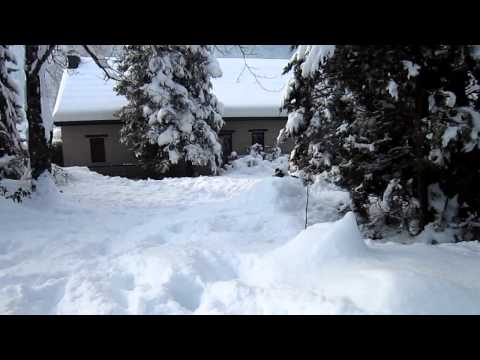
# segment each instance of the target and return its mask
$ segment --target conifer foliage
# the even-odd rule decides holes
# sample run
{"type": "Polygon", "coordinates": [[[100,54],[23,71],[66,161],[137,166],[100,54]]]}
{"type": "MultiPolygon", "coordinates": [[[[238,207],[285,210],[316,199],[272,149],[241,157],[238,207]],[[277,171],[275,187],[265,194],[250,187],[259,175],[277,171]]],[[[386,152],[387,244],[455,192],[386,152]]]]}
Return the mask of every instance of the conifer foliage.
{"type": "Polygon", "coordinates": [[[480,177],[478,164],[480,160],[480,136],[479,90],[480,64],[477,47],[466,45],[408,46],[304,45],[299,47],[286,70],[292,69],[294,74],[285,96],[284,107],[290,114],[287,123],[278,140],[290,137],[295,138],[295,146],[290,159],[291,170],[307,174],[320,174],[350,190],[353,209],[370,236],[379,237],[389,229],[402,229],[416,235],[429,223],[437,229],[443,229],[447,226],[458,228],[458,238],[467,239],[475,237],[480,211],[480,177]]]}
{"type": "MultiPolygon", "coordinates": [[[[0,45],[0,181],[3,179],[18,180],[22,179],[28,172],[28,156],[26,151],[23,146],[17,126],[25,120],[21,100],[19,96],[19,86],[12,75],[13,69],[12,65],[16,65],[17,61],[14,54],[7,45],[0,45]]],[[[5,186],[0,185],[0,195],[12,196],[5,186]]]]}
{"type": "Polygon", "coordinates": [[[182,162],[192,165],[208,166],[214,174],[221,164],[222,150],[218,135],[223,123],[221,105],[211,91],[211,78],[222,76],[218,63],[211,53],[210,47],[203,45],[133,45],[125,47],[117,63],[121,78],[116,87],[117,93],[126,97],[129,103],[120,111],[119,116],[123,123],[121,134],[121,141],[131,148],[142,163],[148,168],[160,174],[169,171],[173,165],[182,162]]]}

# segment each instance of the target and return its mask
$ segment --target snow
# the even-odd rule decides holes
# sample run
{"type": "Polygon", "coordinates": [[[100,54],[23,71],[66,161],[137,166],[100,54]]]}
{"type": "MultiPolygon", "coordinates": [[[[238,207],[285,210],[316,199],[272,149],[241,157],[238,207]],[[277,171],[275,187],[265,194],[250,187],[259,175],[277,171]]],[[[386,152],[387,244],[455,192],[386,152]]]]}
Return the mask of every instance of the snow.
{"type": "Polygon", "coordinates": [[[19,103],[23,105],[21,112],[22,116],[22,123],[17,125],[21,139],[27,139],[28,123],[26,119],[26,102],[25,98],[26,86],[26,80],[24,68],[25,60],[25,47],[22,45],[13,45],[9,48],[15,56],[17,64],[11,64],[13,69],[18,70],[11,73],[17,84],[15,86],[18,90],[19,103]]]}
{"type": "Polygon", "coordinates": [[[473,45],[472,48],[472,54],[471,54],[473,58],[477,60],[480,59],[480,45],[473,45]]]}
{"type": "Polygon", "coordinates": [[[463,151],[468,152],[472,151],[476,147],[480,147],[480,113],[470,107],[457,107],[458,112],[457,115],[451,119],[461,124],[464,121],[462,115],[467,114],[470,121],[468,123],[468,127],[471,128],[470,135],[470,141],[466,142],[464,146],[463,151]]]}
{"type": "Polygon", "coordinates": [[[362,239],[352,213],[340,215],[335,211],[348,201],[348,194],[332,185],[319,180],[310,187],[309,227],[304,230],[305,190],[300,179],[288,176],[281,178],[271,176],[276,168],[286,168],[288,159],[284,156],[270,162],[248,156],[237,160],[220,176],[136,181],[118,177],[105,177],[81,167],[64,168],[68,179],[56,188],[51,178],[44,174],[38,181],[38,192],[20,204],[0,199],[0,313],[5,314],[428,314],[480,314],[480,244],[476,242],[452,244],[428,245],[434,230],[425,231],[419,241],[409,245],[390,242],[382,243],[362,239]]]}
{"type": "Polygon", "coordinates": [[[157,143],[160,147],[161,146],[171,143],[176,139],[179,137],[179,133],[175,130],[174,126],[169,126],[166,130],[161,133],[157,138],[157,143]]]}
{"type": "Polygon", "coordinates": [[[445,96],[445,103],[448,107],[452,108],[455,106],[456,102],[456,96],[453,92],[449,91],[444,91],[440,92],[445,96]]]}
{"type": "Polygon", "coordinates": [[[407,78],[416,77],[419,73],[420,68],[421,70],[421,66],[410,61],[402,61],[402,63],[404,66],[405,70],[409,71],[408,72],[407,78]]]}
{"type": "Polygon", "coordinates": [[[219,63],[217,59],[213,56],[211,56],[209,62],[208,66],[209,74],[214,78],[218,78],[222,76],[223,74],[219,63]]]}
{"type": "Polygon", "coordinates": [[[319,68],[320,64],[324,64],[327,59],[333,56],[335,49],[335,45],[299,45],[297,51],[292,57],[300,60],[305,59],[305,61],[301,64],[302,76],[308,77],[314,74],[319,68]]]}
{"type": "Polygon", "coordinates": [[[240,58],[245,57],[249,58],[288,59],[290,58],[293,52],[290,45],[242,45],[243,49],[243,53],[238,45],[214,45],[214,55],[218,57],[225,58],[240,58]]]}
{"type": "Polygon", "coordinates": [[[52,138],[52,142],[53,144],[60,143],[62,142],[62,138],[61,127],[54,127],[53,130],[52,138]]]}
{"type": "Polygon", "coordinates": [[[445,149],[447,147],[450,141],[456,139],[458,131],[460,128],[456,126],[450,126],[446,128],[442,137],[442,145],[445,149]]]}
{"type": "Polygon", "coordinates": [[[213,86],[213,91],[224,106],[223,117],[268,117],[285,116],[286,114],[280,111],[283,91],[289,78],[288,74],[282,75],[283,68],[288,64],[288,60],[282,59],[230,59],[218,58],[224,76],[212,80],[213,86]],[[245,67],[245,61],[248,66],[248,68],[245,67]]]}
{"type": "Polygon", "coordinates": [[[309,76],[318,70],[319,65],[324,63],[326,59],[330,58],[333,54],[335,49],[335,45],[312,45],[304,63],[302,65],[302,76],[309,76]]]}
{"type": "Polygon", "coordinates": [[[126,98],[117,95],[113,90],[114,82],[111,80],[105,80],[104,75],[91,58],[81,58],[81,63],[78,69],[71,70],[71,69],[64,70],[58,92],[55,106],[53,112],[53,118],[55,122],[66,121],[110,120],[114,119],[113,114],[127,104],[126,98]]]}
{"type": "Polygon", "coordinates": [[[390,80],[388,86],[387,85],[387,90],[392,97],[397,101],[398,101],[398,85],[394,80],[390,80]]]}
{"type": "Polygon", "coordinates": [[[288,132],[293,134],[297,132],[304,124],[304,111],[303,109],[299,109],[295,111],[288,114],[288,119],[285,128],[286,128],[288,132]]]}
{"type": "MultiPolygon", "coordinates": [[[[224,107],[223,117],[275,117],[286,114],[280,112],[282,93],[290,75],[282,75],[283,68],[288,64],[288,59],[266,59],[220,58],[209,64],[213,75],[218,76],[223,73],[223,76],[212,78],[213,91],[224,107]]],[[[77,70],[64,70],[53,114],[54,122],[83,121],[110,120],[115,118],[113,114],[127,104],[123,96],[117,96],[113,89],[116,83],[112,80],[105,80],[103,72],[98,67],[90,58],[83,57],[77,70]]]]}
{"type": "Polygon", "coordinates": [[[399,186],[400,180],[398,179],[392,179],[389,183],[383,195],[382,200],[382,206],[383,210],[387,212],[390,211],[391,207],[392,194],[395,189],[399,186]]]}
{"type": "Polygon", "coordinates": [[[480,149],[480,136],[479,138],[480,130],[480,113],[477,112],[470,108],[466,107],[460,109],[470,114],[471,116],[472,125],[471,138],[473,144],[475,144],[475,142],[480,149]]]}
{"type": "Polygon", "coordinates": [[[0,168],[5,167],[11,160],[15,159],[15,156],[5,155],[4,155],[0,157],[0,168]]]}

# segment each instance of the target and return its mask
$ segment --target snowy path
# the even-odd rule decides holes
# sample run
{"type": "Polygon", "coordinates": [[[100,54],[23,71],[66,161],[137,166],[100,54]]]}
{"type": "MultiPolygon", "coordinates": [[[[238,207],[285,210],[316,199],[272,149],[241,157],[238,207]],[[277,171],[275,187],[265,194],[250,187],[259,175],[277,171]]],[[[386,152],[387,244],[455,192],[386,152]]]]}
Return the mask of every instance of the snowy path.
{"type": "Polygon", "coordinates": [[[61,187],[63,194],[47,193],[15,207],[4,201],[0,233],[12,235],[0,241],[0,313],[190,313],[198,306],[203,289],[207,283],[236,278],[239,259],[244,252],[261,252],[296,235],[302,228],[302,220],[286,211],[277,218],[271,215],[272,207],[282,207],[282,203],[271,204],[280,186],[290,191],[301,207],[302,195],[301,188],[297,180],[284,181],[271,177],[271,168],[266,176],[233,176],[168,179],[161,181],[133,181],[125,179],[104,177],[82,168],[71,168],[69,185],[61,187]],[[46,209],[40,205],[47,203],[46,209]]]}
{"type": "Polygon", "coordinates": [[[434,246],[419,244],[408,246],[389,244],[379,245],[365,244],[357,232],[353,219],[348,216],[337,222],[335,208],[346,199],[346,193],[327,187],[312,189],[311,221],[320,223],[303,232],[305,196],[304,189],[298,179],[271,177],[272,167],[262,166],[231,171],[223,176],[142,181],[104,177],[82,168],[69,168],[70,182],[60,187],[61,195],[46,185],[38,196],[18,206],[0,199],[0,313],[41,314],[209,314],[366,313],[444,313],[455,312],[480,313],[480,246],[476,243],[434,246]]]}

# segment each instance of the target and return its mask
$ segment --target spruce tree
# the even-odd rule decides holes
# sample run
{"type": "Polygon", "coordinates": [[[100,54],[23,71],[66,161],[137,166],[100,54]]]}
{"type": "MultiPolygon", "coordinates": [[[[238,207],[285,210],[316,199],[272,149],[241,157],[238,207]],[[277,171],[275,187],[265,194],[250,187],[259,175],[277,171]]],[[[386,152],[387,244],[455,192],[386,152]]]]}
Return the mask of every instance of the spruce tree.
{"type": "Polygon", "coordinates": [[[473,47],[456,45],[420,46],[366,46],[342,45],[334,47],[318,46],[300,47],[289,65],[295,71],[283,106],[289,111],[289,119],[281,137],[294,137],[296,142],[291,158],[291,167],[308,173],[328,172],[329,178],[348,189],[352,196],[352,207],[372,236],[379,236],[388,228],[402,228],[415,235],[427,224],[433,222],[441,227],[448,223],[455,223],[471,230],[480,209],[479,193],[475,184],[478,180],[478,169],[467,165],[468,161],[478,161],[478,99],[478,64],[473,47]]]}
{"type": "Polygon", "coordinates": [[[0,45],[0,195],[17,198],[27,190],[16,188],[15,190],[9,189],[1,184],[2,179],[20,180],[28,176],[28,155],[25,148],[22,145],[21,139],[17,127],[24,120],[23,105],[19,96],[19,85],[13,78],[12,73],[13,69],[11,64],[17,64],[14,54],[7,45],[0,45]]]}
{"type": "Polygon", "coordinates": [[[139,160],[148,168],[160,174],[168,171],[174,165],[182,161],[187,164],[187,168],[192,165],[208,166],[214,174],[221,164],[222,155],[220,142],[217,134],[223,125],[221,114],[221,105],[211,91],[211,77],[222,76],[216,59],[212,55],[209,46],[201,45],[134,45],[126,46],[117,64],[122,76],[116,87],[117,93],[126,97],[129,103],[118,114],[123,123],[120,140],[133,150],[139,160]]]}

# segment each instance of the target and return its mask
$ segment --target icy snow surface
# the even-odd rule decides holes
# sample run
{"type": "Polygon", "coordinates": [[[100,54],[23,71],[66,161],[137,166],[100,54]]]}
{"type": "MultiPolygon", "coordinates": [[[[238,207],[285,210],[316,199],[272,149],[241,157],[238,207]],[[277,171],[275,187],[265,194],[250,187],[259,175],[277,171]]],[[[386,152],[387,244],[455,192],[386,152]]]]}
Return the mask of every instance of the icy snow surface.
{"type": "Polygon", "coordinates": [[[304,231],[305,189],[298,178],[271,176],[275,168],[286,168],[287,162],[285,156],[272,163],[249,157],[238,160],[222,176],[135,181],[117,177],[105,177],[80,167],[65,168],[70,180],[57,189],[48,177],[41,178],[38,194],[19,205],[4,199],[0,200],[0,314],[292,314],[315,313],[330,314],[437,313],[480,313],[480,247],[477,242],[434,246],[419,243],[411,245],[377,244],[362,240],[352,215],[348,214],[340,219],[335,210],[349,199],[346,193],[332,186],[320,182],[311,187],[309,227],[304,231]]]}

